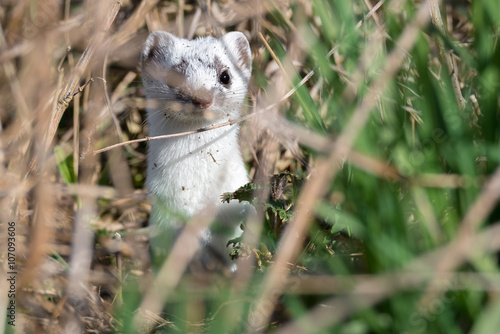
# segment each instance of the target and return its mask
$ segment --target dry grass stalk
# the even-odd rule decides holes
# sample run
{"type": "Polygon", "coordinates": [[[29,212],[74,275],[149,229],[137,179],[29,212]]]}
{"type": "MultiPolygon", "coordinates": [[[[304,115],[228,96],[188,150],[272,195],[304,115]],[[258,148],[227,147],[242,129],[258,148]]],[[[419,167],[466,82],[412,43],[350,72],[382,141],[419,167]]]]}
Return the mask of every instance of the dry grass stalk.
{"type": "Polygon", "coordinates": [[[77,88],[79,83],[98,47],[103,43],[104,39],[121,7],[121,1],[114,1],[113,5],[109,11],[106,18],[102,24],[102,26],[94,36],[74,68],[64,87],[58,95],[56,108],[53,111],[51,118],[50,127],[45,141],[45,145],[50,145],[57,129],[64,112],[73,98],[77,92],[77,88]]]}
{"type": "MultiPolygon", "coordinates": [[[[454,252],[448,252],[444,253],[435,270],[436,274],[452,271],[458,267],[462,261],[464,257],[468,255],[468,245],[471,238],[476,234],[478,229],[484,221],[496,206],[500,199],[500,167],[498,167],[491,178],[485,185],[481,193],[477,198],[461,222],[457,237],[454,242],[457,246],[454,252]]],[[[439,292],[429,291],[421,298],[421,304],[425,305],[439,296],[439,292]]],[[[433,279],[429,284],[430,287],[435,283],[433,279]]]]}
{"type": "Polygon", "coordinates": [[[289,227],[283,236],[278,248],[274,267],[269,271],[262,290],[256,304],[255,312],[259,312],[258,323],[253,323],[247,330],[252,332],[268,323],[273,309],[270,305],[275,305],[277,299],[281,292],[288,273],[286,263],[294,262],[300,249],[301,241],[311,220],[311,213],[317,200],[323,196],[332,180],[338,172],[340,165],[339,161],[349,153],[356,138],[364,126],[372,109],[376,104],[378,96],[383,92],[404,59],[406,50],[410,50],[413,46],[420,30],[429,20],[427,4],[423,3],[414,20],[405,28],[397,42],[398,47],[388,56],[383,70],[372,85],[367,95],[361,102],[342,133],[332,148],[332,153],[327,159],[320,162],[304,187],[298,199],[296,213],[289,227]]]}
{"type": "MultiPolygon", "coordinates": [[[[500,292],[500,275],[496,273],[445,272],[436,274],[431,271],[416,272],[403,271],[384,275],[384,284],[391,286],[397,286],[399,290],[407,290],[411,291],[417,289],[430,279],[435,279],[434,284],[428,287],[429,291],[433,291],[442,294],[452,291],[469,290],[500,292]]],[[[351,294],[354,299],[356,297],[361,298],[368,293],[378,293],[376,288],[370,291],[362,290],[355,290],[356,287],[365,284],[366,281],[376,279],[378,275],[364,275],[363,274],[346,276],[340,275],[302,275],[295,277],[290,277],[287,281],[286,286],[293,287],[287,290],[287,294],[292,295],[320,295],[351,294]]]]}
{"type": "MultiPolygon", "coordinates": [[[[309,60],[298,59],[305,50],[298,36],[302,22],[293,22],[289,1],[208,1],[199,6],[154,0],[135,2],[106,1],[99,4],[106,7],[98,33],[89,43],[79,27],[91,25],[95,8],[77,6],[66,0],[63,20],[54,15],[55,25],[41,27],[34,38],[15,39],[11,34],[33,18],[28,1],[15,2],[0,29],[0,64],[5,82],[0,88],[10,99],[5,110],[0,109],[0,135],[0,186],[3,196],[0,205],[5,219],[18,221],[24,240],[19,255],[27,258],[19,287],[27,313],[19,315],[24,323],[33,323],[32,332],[68,330],[73,323],[80,333],[93,327],[84,321],[100,321],[98,316],[78,315],[74,308],[83,305],[111,318],[111,304],[100,304],[100,294],[92,290],[92,286],[101,286],[111,277],[98,268],[90,269],[95,235],[104,230],[128,231],[139,211],[145,219],[131,230],[147,238],[143,229],[149,208],[143,191],[133,191],[142,182],[132,178],[140,174],[145,158],[138,143],[172,136],[123,141],[145,133],[128,131],[122,123],[130,111],[142,116],[140,86],[137,82],[136,61],[107,68],[118,57],[116,49],[145,36],[144,28],[169,30],[190,37],[207,32],[219,36],[225,28],[245,31],[250,38],[255,57],[255,70],[263,70],[273,60],[281,65],[267,83],[279,93],[253,91],[255,112],[240,119],[173,136],[190,135],[247,120],[261,120],[250,125],[270,134],[251,166],[255,181],[264,185],[257,197],[263,203],[268,195],[267,178],[274,170],[270,152],[279,156],[278,141],[289,154],[300,144],[328,157],[314,162],[316,166],[302,191],[295,214],[274,258],[275,265],[269,269],[253,313],[255,319],[248,319],[248,332],[266,331],[278,298],[292,284],[290,295],[347,293],[311,310],[305,317],[293,320],[278,332],[319,331],[348,317],[361,308],[373,305],[402,291],[426,288],[427,292],[421,300],[422,305],[450,290],[464,288],[498,291],[497,275],[451,272],[475,255],[498,251],[499,224],[478,231],[500,199],[500,169],[489,179],[442,171],[407,177],[398,170],[397,163],[353,149],[353,143],[363,130],[374,106],[380,107],[382,91],[396,75],[431,13],[433,23],[444,37],[445,32],[439,11],[439,0],[424,1],[415,20],[408,25],[343,132],[337,140],[296,124],[277,112],[280,107],[295,106],[288,99],[301,87],[306,86],[313,100],[325,109],[325,79],[320,76],[312,85],[308,83],[320,66],[307,69],[309,60]],[[463,219],[457,239],[435,251],[424,254],[401,269],[378,276],[349,275],[345,279],[335,276],[315,277],[289,275],[288,268],[293,267],[316,205],[347,159],[355,169],[364,171],[381,181],[408,188],[418,216],[436,244],[449,237],[441,226],[442,218],[426,188],[452,188],[464,192],[470,187],[485,186],[463,219]],[[71,255],[70,278],[49,291],[40,286],[48,280],[52,284],[65,275],[63,270],[47,275],[47,264],[57,262],[47,257],[49,246],[66,259],[71,255]],[[51,143],[64,152],[65,159],[72,154],[77,183],[65,184],[55,166],[61,162],[47,150],[51,143]],[[290,54],[295,49],[301,55],[279,58],[264,37],[267,28],[290,54]],[[125,144],[127,150],[97,157],[87,153],[99,145],[119,140],[124,142],[95,151],[100,153],[125,144]],[[287,85],[298,68],[304,79],[284,95],[287,85]],[[71,101],[73,105],[73,123],[60,120],[71,101]],[[22,180],[30,160],[39,162],[36,172],[22,180]],[[105,166],[111,170],[110,186],[100,186],[105,166]],[[267,49],[272,55],[263,62],[258,56],[267,49]],[[70,209],[67,217],[57,210],[62,206],[70,209]],[[284,20],[277,25],[270,21],[270,16],[284,20]],[[63,196],[70,197],[69,204],[60,203],[63,196]],[[65,47],[71,43],[73,49],[64,54],[65,47]],[[61,69],[72,70],[65,78],[61,69]],[[60,220],[68,220],[61,231],[60,220]],[[446,285],[448,281],[459,282],[451,287],[446,285]],[[128,11],[121,18],[119,10],[128,11]],[[91,85],[79,87],[83,81],[91,85]],[[60,236],[67,242],[61,245],[60,236]]],[[[157,316],[177,285],[195,247],[180,247],[185,243],[198,241],[185,230],[153,285],[145,288],[147,292],[134,321],[137,327],[151,325],[142,315],[165,327],[175,323],[157,316]]],[[[350,88],[343,92],[351,103],[366,79],[364,68],[371,66],[370,53],[391,39],[386,30],[384,19],[390,10],[377,14],[382,5],[399,6],[405,1],[364,1],[368,12],[355,28],[363,27],[363,22],[373,17],[378,32],[369,30],[360,65],[352,76],[340,59],[332,68],[350,88]]],[[[231,312],[238,318],[245,314],[243,299],[252,283],[254,266],[242,260],[233,285],[231,312]]],[[[436,42],[451,77],[456,99],[461,108],[465,108],[455,64],[441,37],[436,42]]],[[[248,223],[245,243],[257,249],[263,221],[261,216],[248,223]]],[[[418,129],[426,125],[411,101],[403,109],[410,113],[414,137],[418,142],[418,129]]],[[[320,35],[322,35],[310,2],[293,2],[300,9],[320,35]]],[[[130,254],[136,250],[125,237],[119,252],[126,273],[130,254]]],[[[473,91],[471,96],[477,119],[484,117],[478,108],[483,102],[480,92],[473,91]]],[[[207,217],[194,217],[190,228],[194,231],[208,224],[207,217]]],[[[194,306],[187,318],[197,319],[202,312],[194,306]]],[[[339,41],[326,56],[339,57],[339,41]]],[[[6,284],[1,282],[0,293],[5,296],[6,284]]],[[[412,90],[398,81],[398,89],[412,90]]],[[[203,319],[202,325],[214,319],[203,319]]]]}
{"type": "MultiPolygon", "coordinates": [[[[280,328],[277,333],[281,334],[288,333],[302,333],[306,327],[309,333],[319,332],[339,322],[358,310],[372,306],[402,290],[410,289],[427,281],[428,277],[433,276],[440,264],[441,258],[447,254],[457,254],[455,263],[462,263],[468,260],[472,250],[476,256],[480,254],[497,252],[500,248],[500,224],[498,223],[477,234],[469,236],[464,242],[453,241],[449,244],[422,256],[405,266],[399,273],[382,275],[363,279],[345,296],[333,297],[326,302],[314,308],[304,316],[280,328]],[[411,279],[402,281],[398,279],[399,275],[409,275],[411,279]],[[429,273],[430,274],[414,275],[415,272],[429,273]]],[[[438,271],[439,273],[433,282],[429,287],[429,291],[443,293],[450,289],[450,283],[455,273],[438,271]]]]}
{"type": "Polygon", "coordinates": [[[196,251],[200,242],[200,231],[208,227],[215,216],[216,212],[212,208],[208,208],[205,211],[193,217],[191,221],[187,223],[185,227],[177,239],[170,253],[160,269],[154,280],[153,284],[148,288],[142,301],[133,323],[135,328],[139,330],[145,327],[150,327],[151,325],[144,316],[148,311],[154,314],[160,313],[163,306],[172,292],[178,284],[180,280],[196,251]]]}
{"type": "MultiPolygon", "coordinates": [[[[452,51],[447,50],[441,37],[437,37],[436,39],[439,50],[440,57],[445,64],[449,74],[451,75],[452,86],[459,106],[463,111],[466,106],[466,102],[462,94],[458,77],[457,67],[453,59],[452,51]]],[[[431,19],[433,24],[439,31],[444,37],[446,34],[439,7],[441,1],[435,0],[427,0],[429,4],[431,13],[431,19]]]]}

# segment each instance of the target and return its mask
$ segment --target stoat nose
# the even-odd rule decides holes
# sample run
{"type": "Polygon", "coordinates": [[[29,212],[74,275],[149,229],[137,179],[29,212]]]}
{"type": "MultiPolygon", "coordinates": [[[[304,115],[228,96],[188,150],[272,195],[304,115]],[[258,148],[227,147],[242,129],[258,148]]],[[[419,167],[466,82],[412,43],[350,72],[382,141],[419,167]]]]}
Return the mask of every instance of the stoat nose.
{"type": "Polygon", "coordinates": [[[213,92],[214,91],[203,88],[201,89],[197,89],[192,91],[192,102],[195,106],[203,109],[207,109],[208,108],[212,105],[213,101],[213,92]]]}
{"type": "Polygon", "coordinates": [[[194,105],[203,109],[205,109],[209,108],[212,103],[212,99],[207,97],[197,97],[193,98],[193,103],[194,105]]]}

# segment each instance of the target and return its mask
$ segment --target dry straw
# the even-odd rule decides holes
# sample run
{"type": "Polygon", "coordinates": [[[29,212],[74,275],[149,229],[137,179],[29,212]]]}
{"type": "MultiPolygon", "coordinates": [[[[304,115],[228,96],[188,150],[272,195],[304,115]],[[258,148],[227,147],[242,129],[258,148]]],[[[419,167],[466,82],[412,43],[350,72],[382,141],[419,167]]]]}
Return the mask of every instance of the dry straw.
{"type": "MultiPolygon", "coordinates": [[[[331,67],[346,85],[342,99],[356,107],[337,138],[293,122],[279,112],[295,104],[291,97],[304,87],[317,100],[323,102],[320,66],[303,67],[307,51],[299,20],[309,20],[313,29],[320,29],[309,1],[203,1],[195,5],[185,1],[90,1],[80,2],[50,0],[46,2],[13,1],[0,11],[0,59],[1,73],[0,97],[6,106],[0,109],[0,204],[3,222],[16,221],[18,230],[18,259],[24,266],[17,285],[19,303],[27,312],[19,315],[28,331],[77,332],[119,330],[114,311],[123,300],[103,300],[104,290],[114,292],[121,279],[133,272],[143,284],[143,295],[131,325],[137,329],[168,323],[160,312],[179,284],[199,241],[198,232],[210,224],[211,214],[195,216],[178,239],[156,278],[150,278],[141,254],[147,254],[147,215],[151,207],[142,188],[145,160],[143,142],[190,135],[246,121],[250,149],[251,173],[262,187],[257,197],[262,204],[268,197],[267,177],[276,170],[274,158],[300,151],[298,144],[311,149],[319,156],[306,162],[309,169],[295,207],[295,213],[280,240],[249,313],[245,314],[243,304],[254,276],[254,267],[243,261],[229,292],[234,303],[231,323],[241,320],[246,333],[266,332],[282,295],[335,295],[277,329],[279,333],[321,332],[347,319],[361,309],[372,306],[403,291],[424,287],[425,292],[420,299],[421,308],[441,299],[446,291],[470,288],[498,291],[498,274],[456,273],[456,269],[474,257],[499,251],[500,224],[496,223],[479,230],[500,200],[500,168],[489,178],[455,173],[404,176],[395,163],[355,150],[354,144],[408,58],[423,28],[431,21],[438,33],[435,41],[441,60],[450,76],[455,103],[463,112],[468,107],[461,91],[459,67],[445,41],[447,33],[441,17],[439,0],[418,1],[418,11],[395,41],[388,35],[381,9],[389,16],[405,1],[359,1],[368,11],[352,32],[344,33],[345,39],[363,30],[368,22],[375,23],[356,68],[349,74],[337,56],[343,41],[336,41],[324,51],[331,67]],[[436,243],[446,241],[434,204],[423,188],[462,190],[474,185],[480,191],[460,222],[456,238],[434,250],[425,252],[400,268],[380,275],[316,276],[295,273],[297,261],[318,203],[326,194],[346,162],[380,180],[408,185],[417,210],[425,217],[423,224],[436,243]],[[205,34],[219,35],[230,28],[245,31],[251,42],[256,71],[266,72],[271,93],[254,88],[251,94],[252,112],[240,118],[194,131],[156,137],[144,136],[143,122],[144,108],[137,64],[140,48],[149,30],[165,29],[190,38],[205,34]],[[395,46],[384,60],[381,69],[366,88],[366,69],[375,66],[372,51],[382,49],[389,38],[395,46]],[[95,232],[123,232],[116,255],[104,246],[109,240],[95,232]],[[94,253],[107,257],[112,253],[119,260],[120,268],[100,264],[94,253]],[[278,50],[273,49],[270,36],[283,43],[288,52],[280,58],[278,50]],[[298,68],[303,78],[294,86],[290,83],[298,68]],[[301,15],[291,16],[291,3],[301,9],[301,15]],[[357,102],[358,94],[364,88],[366,94],[357,102]],[[117,140],[122,142],[97,149],[117,140]],[[260,140],[264,149],[256,149],[260,140]]],[[[257,234],[243,239],[254,250],[259,247],[264,212],[248,223],[248,230],[257,234]]],[[[415,145],[415,128],[425,123],[417,109],[409,103],[401,108],[410,115],[415,145]]],[[[0,306],[6,307],[7,286],[3,280],[0,284],[0,306]]],[[[471,99],[479,118],[481,101],[473,95],[471,99]]],[[[292,170],[300,164],[285,165],[292,170]]],[[[297,119],[303,116],[297,107],[297,119]]]]}

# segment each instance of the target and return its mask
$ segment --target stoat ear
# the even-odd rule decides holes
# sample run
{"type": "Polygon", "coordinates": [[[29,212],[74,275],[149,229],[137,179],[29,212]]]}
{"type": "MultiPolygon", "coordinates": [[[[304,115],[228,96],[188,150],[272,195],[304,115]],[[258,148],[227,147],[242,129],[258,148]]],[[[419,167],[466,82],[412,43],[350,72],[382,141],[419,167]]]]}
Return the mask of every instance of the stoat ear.
{"type": "Polygon", "coordinates": [[[243,33],[239,32],[230,32],[222,36],[220,39],[224,47],[225,47],[229,54],[232,61],[236,62],[236,65],[240,68],[245,71],[249,78],[251,71],[251,51],[249,43],[247,39],[243,33]]]}
{"type": "Polygon", "coordinates": [[[147,39],[141,53],[141,66],[144,67],[149,61],[160,62],[166,59],[169,48],[175,43],[176,37],[168,32],[160,31],[155,31],[150,34],[147,39]]]}

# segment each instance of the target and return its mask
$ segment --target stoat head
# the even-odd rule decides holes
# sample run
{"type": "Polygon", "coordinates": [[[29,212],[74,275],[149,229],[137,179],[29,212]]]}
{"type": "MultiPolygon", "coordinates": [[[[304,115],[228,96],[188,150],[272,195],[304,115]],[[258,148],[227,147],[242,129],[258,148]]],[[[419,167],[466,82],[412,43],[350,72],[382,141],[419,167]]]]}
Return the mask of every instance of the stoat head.
{"type": "Polygon", "coordinates": [[[245,36],[239,32],[230,32],[218,39],[209,36],[193,40],[182,39],[164,31],[157,31],[150,34],[141,53],[141,63],[143,83],[148,101],[149,113],[161,114],[162,119],[186,123],[204,123],[227,119],[233,119],[238,117],[246,94],[251,73],[251,54],[249,44],[245,36]]]}

